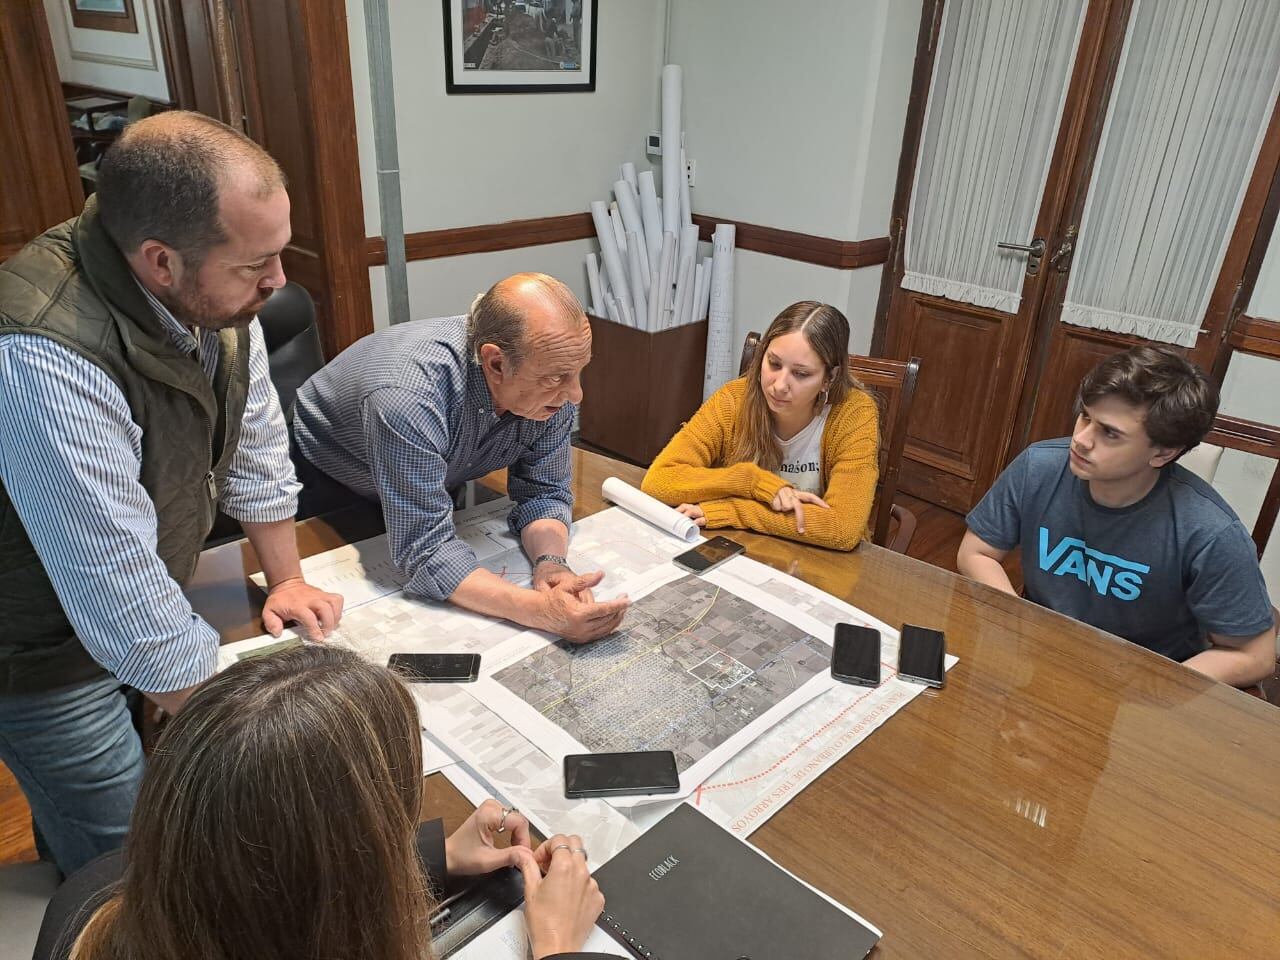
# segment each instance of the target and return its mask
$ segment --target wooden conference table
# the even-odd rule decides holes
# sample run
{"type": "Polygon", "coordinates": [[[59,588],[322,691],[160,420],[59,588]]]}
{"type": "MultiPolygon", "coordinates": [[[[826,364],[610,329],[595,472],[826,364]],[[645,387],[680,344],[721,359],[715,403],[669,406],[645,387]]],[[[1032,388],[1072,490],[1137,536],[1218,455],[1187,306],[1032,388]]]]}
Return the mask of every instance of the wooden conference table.
{"type": "MultiPolygon", "coordinates": [[[[945,630],[950,651],[960,658],[943,690],[923,693],[753,833],[751,840],[785,866],[867,917],[886,934],[873,956],[882,958],[1059,957],[1157,958],[1280,957],[1280,709],[1073,621],[871,544],[846,555],[750,534],[735,533],[753,557],[836,595],[896,627],[905,621],[945,630]]],[[[205,552],[190,595],[197,610],[230,640],[261,634],[260,595],[245,579],[259,568],[248,546],[237,542],[205,552]]],[[[299,525],[299,547],[308,556],[382,531],[376,511],[359,507],[299,525]]],[[[638,485],[641,469],[575,449],[576,517],[602,510],[601,482],[611,474],[638,485]]],[[[469,814],[470,806],[439,774],[429,777],[425,810],[452,825],[469,814]]]]}

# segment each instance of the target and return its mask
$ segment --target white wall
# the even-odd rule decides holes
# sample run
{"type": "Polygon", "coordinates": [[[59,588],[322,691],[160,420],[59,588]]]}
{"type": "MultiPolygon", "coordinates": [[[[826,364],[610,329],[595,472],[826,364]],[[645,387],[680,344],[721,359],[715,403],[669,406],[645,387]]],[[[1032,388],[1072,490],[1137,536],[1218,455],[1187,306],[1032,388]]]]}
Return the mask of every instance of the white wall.
{"type": "MultiPolygon", "coordinates": [[[[447,95],[445,91],[442,12],[439,3],[391,4],[391,27],[404,225],[406,233],[587,211],[591,200],[605,197],[624,160],[648,169],[643,142],[657,109],[658,63],[664,19],[664,0],[605,1],[598,22],[596,92],[590,93],[447,95]]],[[[595,244],[580,241],[492,253],[409,262],[410,314],[417,318],[465,311],[475,293],[514,271],[539,270],[561,277],[582,297],[586,286],[583,257],[595,244]]],[[[347,1],[366,226],[370,236],[380,233],[371,101],[362,0],[347,1]]],[[[385,305],[375,293],[375,318],[386,323],[385,305]]]]}
{"type": "MultiPolygon", "coordinates": [[[[670,0],[670,61],[683,64],[685,80],[685,125],[690,155],[699,164],[692,199],[694,211],[844,240],[874,239],[887,233],[920,14],[920,0],[813,0],[797,10],[768,0],[670,0]]],[[[585,211],[592,199],[606,199],[623,160],[661,174],[643,153],[645,133],[659,127],[659,94],[667,11],[666,0],[605,1],[600,9],[597,90],[594,94],[445,95],[442,20],[438,4],[392,4],[392,43],[405,230],[411,232],[585,211]]],[[[851,351],[868,350],[882,268],[836,270],[749,251],[738,251],[735,290],[735,343],[751,330],[762,330],[779,310],[797,299],[819,299],[840,306],[852,321],[851,351]]],[[[586,292],[582,255],[596,247],[592,240],[495,253],[410,262],[408,268],[412,316],[460,312],[479,289],[515,270],[537,268],[561,277],[582,296],[586,292]]],[[[347,0],[367,233],[380,234],[371,104],[362,0],[347,0]]],[[[375,322],[386,323],[383,270],[373,271],[375,322]]]]}
{"type": "Polygon", "coordinates": [[[130,33],[78,28],[73,25],[68,0],[44,0],[45,8],[60,78],[64,82],[87,85],[123,93],[144,95],[159,101],[168,101],[170,97],[165,72],[163,46],[158,32],[154,0],[133,0],[138,32],[130,33]]]}
{"type": "MultiPolygon", "coordinates": [[[[697,182],[691,196],[695,212],[843,240],[868,239],[887,235],[920,18],[921,0],[816,0],[794,5],[765,0],[672,0],[669,61],[683,65],[686,141],[689,156],[697,162],[697,182]]],[[[840,306],[851,320],[851,351],[864,353],[870,344],[881,266],[841,271],[765,255],[739,251],[735,287],[735,343],[750,330],[762,330],[781,308],[798,299],[819,299],[840,306]]]]}

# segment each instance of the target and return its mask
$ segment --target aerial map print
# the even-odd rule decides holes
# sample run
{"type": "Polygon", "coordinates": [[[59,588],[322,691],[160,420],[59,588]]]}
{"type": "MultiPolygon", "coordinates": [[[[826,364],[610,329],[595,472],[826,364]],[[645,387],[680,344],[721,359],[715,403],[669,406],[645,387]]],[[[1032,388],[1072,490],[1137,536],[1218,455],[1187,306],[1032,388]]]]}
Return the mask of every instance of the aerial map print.
{"type": "Polygon", "coordinates": [[[632,605],[623,630],[597,642],[580,646],[561,641],[548,645],[493,674],[491,678],[593,752],[671,749],[681,773],[830,665],[830,646],[752,603],[699,577],[687,576],[658,588],[632,605]]]}

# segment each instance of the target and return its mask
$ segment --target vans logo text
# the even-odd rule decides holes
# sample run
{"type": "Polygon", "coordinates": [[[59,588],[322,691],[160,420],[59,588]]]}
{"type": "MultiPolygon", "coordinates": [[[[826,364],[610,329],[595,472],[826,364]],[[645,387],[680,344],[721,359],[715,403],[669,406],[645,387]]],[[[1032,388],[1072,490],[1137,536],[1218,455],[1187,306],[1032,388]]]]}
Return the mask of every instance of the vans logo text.
{"type": "Polygon", "coordinates": [[[1065,537],[1050,550],[1049,531],[1044,527],[1039,527],[1039,568],[1056,576],[1072,576],[1092,587],[1101,596],[1109,595],[1122,601],[1132,601],[1140,596],[1143,583],[1142,575],[1150,572],[1150,566],[1088,548],[1082,539],[1065,537]]]}

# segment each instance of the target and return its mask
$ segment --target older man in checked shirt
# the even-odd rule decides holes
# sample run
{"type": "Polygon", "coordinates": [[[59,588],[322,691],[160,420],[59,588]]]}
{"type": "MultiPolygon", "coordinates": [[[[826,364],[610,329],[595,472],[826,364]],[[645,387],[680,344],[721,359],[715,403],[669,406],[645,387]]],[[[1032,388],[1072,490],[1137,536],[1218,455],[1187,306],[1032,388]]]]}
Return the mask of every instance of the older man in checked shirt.
{"type": "Polygon", "coordinates": [[[293,528],[298,490],[256,311],[284,280],[279,255],[290,238],[289,203],[280,170],[262,149],[229,127],[197,114],[170,112],[131,125],[104,157],[95,195],[80,216],[47,231],[0,267],[0,722],[0,758],[13,772],[32,808],[38,846],[66,872],[123,842],[144,762],[122,688],[134,687],[172,713],[215,668],[218,633],[192,611],[182,592],[218,507],[241,521],[271,585],[262,618],[273,634],[291,619],[317,640],[337,623],[342,598],[311,588],[302,579],[293,528]]]}
{"type": "Polygon", "coordinates": [[[357,341],[298,390],[294,426],[302,477],[313,467],[366,498],[381,501],[392,556],[412,592],[582,642],[602,637],[620,626],[629,601],[624,597],[597,603],[592,594],[603,573],[580,575],[568,568],[566,557],[571,519],[570,434],[575,407],[582,397],[580,374],[591,357],[591,330],[578,300],[561,282],[543,274],[518,274],[499,282],[476,300],[467,316],[404,323],[357,341]],[[508,469],[508,490],[515,504],[508,522],[533,564],[533,589],[520,588],[480,566],[471,548],[457,537],[453,523],[454,489],[499,467],[508,469]]]}

